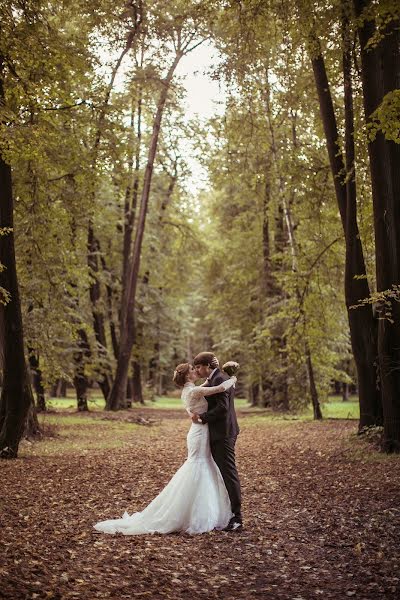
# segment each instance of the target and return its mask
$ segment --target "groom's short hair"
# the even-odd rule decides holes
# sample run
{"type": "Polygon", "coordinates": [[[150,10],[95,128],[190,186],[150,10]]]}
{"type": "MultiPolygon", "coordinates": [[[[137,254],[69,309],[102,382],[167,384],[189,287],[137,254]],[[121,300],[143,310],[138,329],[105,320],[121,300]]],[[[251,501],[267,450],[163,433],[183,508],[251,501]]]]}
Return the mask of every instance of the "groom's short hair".
{"type": "Polygon", "coordinates": [[[195,365],[200,365],[211,366],[213,361],[217,359],[214,353],[210,352],[202,352],[195,356],[193,363],[195,365]]]}

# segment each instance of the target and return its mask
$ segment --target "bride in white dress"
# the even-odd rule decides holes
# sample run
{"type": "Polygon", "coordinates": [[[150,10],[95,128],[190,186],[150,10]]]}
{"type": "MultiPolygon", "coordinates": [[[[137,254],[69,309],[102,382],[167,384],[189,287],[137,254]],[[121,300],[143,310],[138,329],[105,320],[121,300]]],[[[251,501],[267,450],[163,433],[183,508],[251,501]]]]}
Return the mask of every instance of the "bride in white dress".
{"type": "MultiPolygon", "coordinates": [[[[97,531],[110,534],[121,533],[127,535],[158,533],[185,532],[189,534],[197,534],[226,527],[232,516],[230,500],[220,471],[211,455],[208,424],[192,423],[187,436],[188,458],[157,497],[142,511],[130,515],[125,512],[122,518],[103,521],[93,526],[97,531]]],[[[190,416],[194,413],[201,414],[207,411],[208,407],[205,396],[216,394],[226,390],[233,386],[237,377],[232,377],[220,385],[211,387],[195,386],[195,382],[198,376],[194,368],[188,362],[178,366],[174,374],[174,382],[183,388],[181,396],[185,407],[190,416]]]]}

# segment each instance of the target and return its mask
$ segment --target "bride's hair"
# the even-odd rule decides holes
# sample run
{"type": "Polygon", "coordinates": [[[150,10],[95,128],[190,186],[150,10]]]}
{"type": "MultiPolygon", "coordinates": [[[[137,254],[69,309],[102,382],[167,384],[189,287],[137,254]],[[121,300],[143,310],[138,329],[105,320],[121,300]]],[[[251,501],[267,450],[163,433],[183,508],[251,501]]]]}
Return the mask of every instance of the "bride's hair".
{"type": "Polygon", "coordinates": [[[187,376],[189,372],[190,368],[190,363],[182,363],[177,366],[174,372],[173,377],[173,381],[178,387],[182,387],[185,385],[187,376]]]}

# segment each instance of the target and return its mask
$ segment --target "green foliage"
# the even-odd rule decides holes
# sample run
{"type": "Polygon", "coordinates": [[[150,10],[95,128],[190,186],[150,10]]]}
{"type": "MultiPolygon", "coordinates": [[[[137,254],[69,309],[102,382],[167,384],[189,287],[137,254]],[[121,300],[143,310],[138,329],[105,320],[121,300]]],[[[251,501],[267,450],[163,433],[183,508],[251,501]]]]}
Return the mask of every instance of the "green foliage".
{"type": "MultiPolygon", "coordinates": [[[[15,205],[15,232],[25,334],[28,347],[38,356],[46,385],[61,377],[73,381],[80,329],[87,333],[91,352],[84,357],[85,375],[93,382],[104,372],[114,373],[116,361],[111,333],[114,326],[118,342],[122,282],[124,231],[127,225],[127,201],[135,206],[134,224],[137,217],[157,99],[175,52],[177,40],[189,35],[193,45],[211,36],[221,58],[213,73],[228,89],[225,111],[205,125],[189,119],[182,109],[183,82],[174,79],[164,113],[151,190],[135,311],[137,337],[133,358],[140,363],[147,397],[172,389],[171,376],[174,366],[204,349],[214,349],[222,361],[233,359],[241,362],[240,391],[261,406],[296,409],[308,405],[310,396],[308,356],[312,364],[320,399],[327,399],[332,380],[348,381],[353,378],[343,286],[345,250],[309,58],[311,26],[324,51],[341,138],[343,134],[342,45],[340,31],[341,3],[246,0],[240,3],[208,2],[146,1],[139,26],[133,8],[123,2],[70,0],[42,3],[32,0],[22,3],[4,2],[1,9],[6,101],[1,114],[0,147],[13,169],[15,205]],[[196,196],[189,188],[188,141],[209,174],[209,184],[196,196]],[[102,316],[105,326],[104,348],[95,339],[93,311],[102,316]],[[90,224],[98,245],[88,266],[88,228],[90,224]],[[89,294],[96,282],[99,293],[95,308],[89,294]],[[132,45],[125,53],[127,41],[134,30],[132,45]]],[[[382,131],[387,138],[399,143],[399,91],[390,92],[365,127],[359,75],[354,71],[356,167],[360,232],[373,289],[374,247],[366,136],[382,131]]],[[[394,14],[390,2],[382,4],[382,31],[394,14]]],[[[0,290],[1,302],[7,301],[7,290],[0,290]]]]}
{"type": "Polygon", "coordinates": [[[369,139],[373,142],[378,132],[382,132],[386,139],[394,141],[396,143],[400,143],[400,90],[394,90],[384,96],[383,100],[379,107],[372,113],[368,126],[369,139]]]}

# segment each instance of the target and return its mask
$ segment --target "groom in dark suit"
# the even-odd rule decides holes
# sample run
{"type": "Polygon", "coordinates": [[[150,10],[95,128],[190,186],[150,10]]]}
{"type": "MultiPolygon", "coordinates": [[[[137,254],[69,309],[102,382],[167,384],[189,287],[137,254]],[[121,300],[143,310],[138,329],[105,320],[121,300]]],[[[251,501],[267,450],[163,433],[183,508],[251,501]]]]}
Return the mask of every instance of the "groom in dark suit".
{"type": "MultiPolygon", "coordinates": [[[[225,530],[234,531],[242,528],[241,502],[241,494],[240,483],[235,462],[235,444],[239,430],[234,405],[234,392],[236,388],[232,387],[227,391],[206,397],[208,404],[208,411],[200,415],[194,414],[192,420],[199,423],[208,423],[209,427],[211,452],[214,459],[220,470],[230,498],[233,516],[225,530]]],[[[206,377],[209,386],[217,386],[230,377],[220,370],[218,360],[212,352],[202,352],[194,358],[193,364],[200,378],[206,377]]]]}

